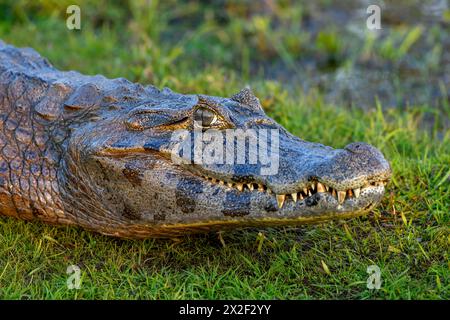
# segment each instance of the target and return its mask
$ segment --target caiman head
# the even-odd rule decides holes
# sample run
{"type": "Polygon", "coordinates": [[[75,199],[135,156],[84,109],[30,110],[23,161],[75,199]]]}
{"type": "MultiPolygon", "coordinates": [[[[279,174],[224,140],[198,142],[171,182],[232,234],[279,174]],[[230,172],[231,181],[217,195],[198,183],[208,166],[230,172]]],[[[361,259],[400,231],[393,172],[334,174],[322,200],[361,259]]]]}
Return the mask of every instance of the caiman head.
{"type": "MultiPolygon", "coordinates": [[[[84,112],[83,121],[66,121],[71,130],[61,182],[64,186],[67,208],[81,225],[107,234],[128,237],[168,236],[197,231],[236,227],[298,224],[359,215],[372,209],[382,198],[385,186],[391,174],[391,169],[381,152],[371,145],[361,142],[352,143],[339,150],[319,144],[305,141],[291,134],[264,113],[258,100],[248,88],[229,98],[178,94],[166,89],[160,91],[152,87],[145,87],[137,98],[132,99],[114,94],[101,97],[103,107],[84,112]]],[[[66,108],[76,107],[78,99],[85,94],[81,91],[66,102],[66,108]]]]}

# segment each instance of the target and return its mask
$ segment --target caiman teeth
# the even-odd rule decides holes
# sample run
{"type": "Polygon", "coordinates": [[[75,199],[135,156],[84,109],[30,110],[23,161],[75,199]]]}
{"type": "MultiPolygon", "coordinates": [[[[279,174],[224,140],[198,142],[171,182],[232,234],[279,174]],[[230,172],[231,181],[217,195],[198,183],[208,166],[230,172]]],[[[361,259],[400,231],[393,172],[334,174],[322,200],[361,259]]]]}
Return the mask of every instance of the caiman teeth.
{"type": "Polygon", "coordinates": [[[338,200],[339,204],[342,204],[345,200],[346,195],[346,191],[338,191],[338,200]]]}
{"type": "Polygon", "coordinates": [[[297,201],[297,193],[292,193],[291,196],[294,202],[296,203],[297,201]]]}
{"type": "Polygon", "coordinates": [[[281,209],[283,206],[285,199],[285,195],[276,195],[277,203],[278,203],[278,207],[281,209]]]}
{"type": "Polygon", "coordinates": [[[322,192],[320,193],[325,192],[326,192],[326,190],[324,186],[324,185],[319,182],[317,184],[317,192],[322,192]]]}
{"type": "MultiPolygon", "coordinates": [[[[347,198],[359,198],[361,194],[361,190],[367,187],[376,187],[385,185],[387,181],[376,181],[374,182],[367,183],[362,187],[340,191],[339,191],[321,182],[313,182],[309,187],[305,187],[296,192],[285,194],[275,194],[276,200],[279,208],[282,208],[288,199],[292,198],[293,203],[297,203],[298,199],[301,201],[318,193],[327,193],[337,200],[339,204],[343,204],[347,198]]],[[[228,182],[215,178],[204,176],[203,177],[207,180],[213,183],[222,185],[239,190],[240,192],[251,191],[265,192],[269,195],[274,193],[271,189],[263,184],[254,182],[252,183],[228,182]]]]}

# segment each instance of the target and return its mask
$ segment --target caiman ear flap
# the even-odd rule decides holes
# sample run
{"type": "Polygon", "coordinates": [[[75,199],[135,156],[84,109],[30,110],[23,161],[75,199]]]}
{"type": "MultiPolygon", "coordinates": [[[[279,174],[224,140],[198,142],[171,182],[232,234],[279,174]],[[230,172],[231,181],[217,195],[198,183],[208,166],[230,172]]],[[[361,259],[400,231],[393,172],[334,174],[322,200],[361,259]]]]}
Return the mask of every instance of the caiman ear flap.
{"type": "Polygon", "coordinates": [[[88,108],[94,106],[99,106],[101,102],[102,98],[100,91],[98,87],[92,84],[86,84],[77,88],[68,99],[65,101],[64,106],[67,109],[75,110],[88,108]]]}
{"type": "Polygon", "coordinates": [[[235,101],[248,106],[256,110],[262,110],[262,107],[258,98],[257,98],[249,87],[246,87],[231,97],[231,100],[235,101]]]}
{"type": "Polygon", "coordinates": [[[46,94],[44,99],[43,99],[35,106],[35,110],[38,115],[43,118],[48,120],[52,120],[56,119],[61,115],[63,111],[61,105],[61,101],[70,94],[71,90],[69,86],[63,83],[59,82],[55,82],[49,89],[46,94]]]}

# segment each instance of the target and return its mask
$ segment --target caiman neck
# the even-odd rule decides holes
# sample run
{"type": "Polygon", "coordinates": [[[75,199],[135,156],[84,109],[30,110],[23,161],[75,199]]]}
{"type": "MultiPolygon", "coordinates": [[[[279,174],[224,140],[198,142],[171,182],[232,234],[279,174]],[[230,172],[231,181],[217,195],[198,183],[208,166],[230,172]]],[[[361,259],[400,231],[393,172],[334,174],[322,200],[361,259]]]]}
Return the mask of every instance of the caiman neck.
{"type": "Polygon", "coordinates": [[[0,132],[0,213],[4,215],[13,216],[26,220],[37,219],[50,223],[71,224],[72,222],[66,218],[61,201],[57,175],[59,159],[58,152],[50,141],[47,125],[36,120],[33,108],[33,103],[19,98],[15,101],[16,106],[5,109],[12,104],[4,104],[1,111],[0,132]]]}

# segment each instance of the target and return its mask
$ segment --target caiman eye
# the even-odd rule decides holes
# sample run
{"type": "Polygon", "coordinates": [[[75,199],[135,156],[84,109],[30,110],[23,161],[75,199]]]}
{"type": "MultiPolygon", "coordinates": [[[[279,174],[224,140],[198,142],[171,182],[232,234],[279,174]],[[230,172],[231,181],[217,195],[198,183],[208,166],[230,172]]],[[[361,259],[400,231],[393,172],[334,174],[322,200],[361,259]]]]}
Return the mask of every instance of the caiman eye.
{"type": "Polygon", "coordinates": [[[194,115],[194,125],[204,128],[208,128],[214,125],[218,120],[218,118],[217,113],[212,110],[208,108],[202,107],[200,107],[195,110],[194,115]]]}

